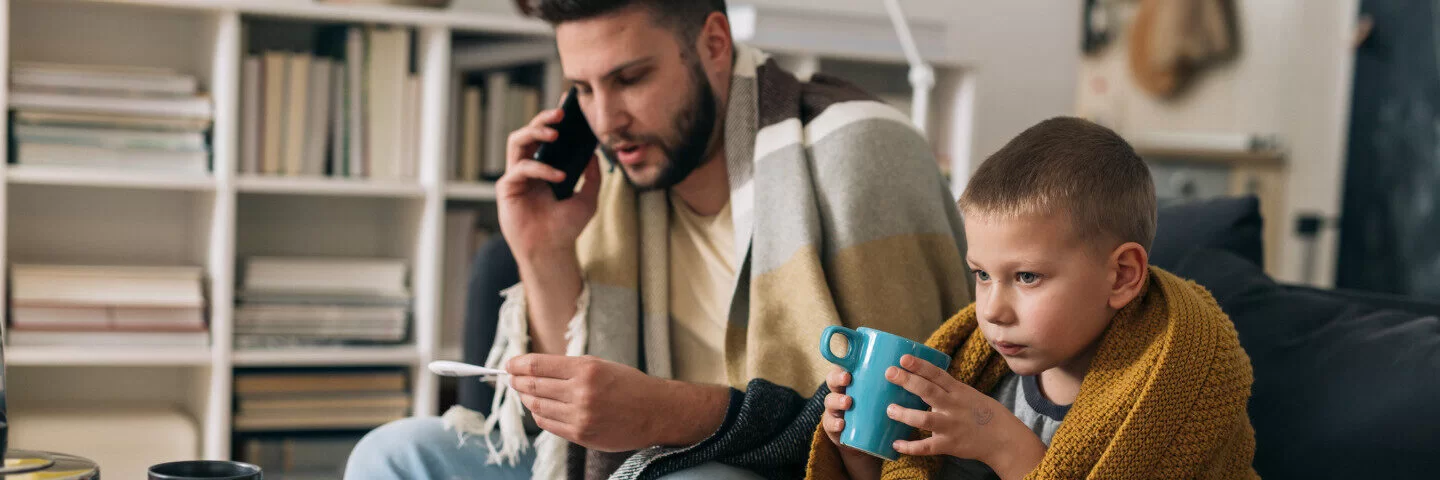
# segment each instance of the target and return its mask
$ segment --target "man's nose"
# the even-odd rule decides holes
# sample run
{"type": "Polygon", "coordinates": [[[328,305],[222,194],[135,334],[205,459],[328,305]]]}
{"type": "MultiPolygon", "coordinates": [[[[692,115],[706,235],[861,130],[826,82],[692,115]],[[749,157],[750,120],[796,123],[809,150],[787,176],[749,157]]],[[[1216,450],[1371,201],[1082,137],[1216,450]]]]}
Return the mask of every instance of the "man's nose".
{"type": "Polygon", "coordinates": [[[623,101],[616,95],[604,93],[597,90],[593,95],[590,111],[586,112],[589,122],[597,137],[603,139],[608,142],[612,141],[611,137],[624,132],[628,129],[630,122],[630,116],[626,110],[623,101]]]}

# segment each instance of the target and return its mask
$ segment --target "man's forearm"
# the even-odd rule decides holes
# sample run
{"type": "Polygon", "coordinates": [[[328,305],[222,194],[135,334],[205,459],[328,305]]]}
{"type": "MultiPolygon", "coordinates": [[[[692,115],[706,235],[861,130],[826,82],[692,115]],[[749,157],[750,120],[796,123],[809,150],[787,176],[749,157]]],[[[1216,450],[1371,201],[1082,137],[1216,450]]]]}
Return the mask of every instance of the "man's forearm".
{"type": "Polygon", "coordinates": [[[725,386],[689,383],[667,379],[662,387],[671,394],[665,396],[668,404],[654,410],[656,415],[653,419],[653,431],[660,446],[688,446],[701,442],[716,432],[725,421],[731,398],[731,389],[725,386]]]}
{"type": "Polygon", "coordinates": [[[583,289],[583,282],[578,260],[573,251],[565,254],[551,255],[536,259],[518,261],[521,280],[524,285],[529,321],[532,353],[564,354],[566,345],[565,335],[569,322],[577,312],[577,300],[583,289]]]}

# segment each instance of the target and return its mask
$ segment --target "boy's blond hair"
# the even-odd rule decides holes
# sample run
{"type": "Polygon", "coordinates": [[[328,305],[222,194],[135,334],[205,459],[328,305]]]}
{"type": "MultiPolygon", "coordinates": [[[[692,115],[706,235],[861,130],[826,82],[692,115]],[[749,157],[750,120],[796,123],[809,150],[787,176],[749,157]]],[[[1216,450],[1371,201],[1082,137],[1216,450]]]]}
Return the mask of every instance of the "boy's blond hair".
{"type": "Polygon", "coordinates": [[[1126,242],[1136,242],[1149,252],[1156,228],[1156,197],[1153,181],[1147,166],[1124,139],[1108,128],[1074,117],[1056,117],[1042,122],[1024,131],[987,159],[974,174],[959,201],[959,207],[964,214],[997,215],[1003,217],[1067,212],[1077,237],[1105,251],[1126,242]]]}

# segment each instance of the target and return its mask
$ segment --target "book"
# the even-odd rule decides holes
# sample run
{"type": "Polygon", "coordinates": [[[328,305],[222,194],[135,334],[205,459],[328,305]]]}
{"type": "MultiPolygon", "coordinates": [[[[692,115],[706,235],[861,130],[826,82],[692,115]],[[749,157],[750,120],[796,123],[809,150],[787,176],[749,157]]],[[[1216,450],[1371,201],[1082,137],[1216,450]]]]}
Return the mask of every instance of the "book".
{"type": "Polygon", "coordinates": [[[306,115],[307,121],[305,137],[306,141],[300,174],[311,176],[322,176],[325,172],[327,140],[329,136],[327,127],[332,117],[330,112],[331,102],[332,74],[334,70],[334,65],[331,60],[317,57],[312,61],[307,95],[309,99],[306,115]]]}
{"type": "Polygon", "coordinates": [[[9,107],[18,110],[40,110],[150,116],[210,119],[214,113],[209,97],[199,96],[167,98],[118,97],[110,95],[90,93],[58,93],[11,91],[9,97],[9,107]]]}
{"type": "Polygon", "coordinates": [[[201,280],[202,272],[199,267],[99,266],[40,265],[18,264],[12,266],[12,304],[16,306],[39,307],[114,306],[166,308],[202,307],[204,303],[201,280]]]}
{"type": "Polygon", "coordinates": [[[16,141],[24,143],[68,145],[114,149],[161,150],[191,152],[204,152],[209,150],[204,134],[197,132],[160,132],[60,126],[17,125],[13,129],[16,141]]]}
{"type": "Polygon", "coordinates": [[[23,165],[36,165],[99,168],[129,171],[143,170],[201,174],[209,172],[209,153],[202,151],[133,150],[121,150],[95,147],[17,142],[16,163],[23,165]]]}
{"type": "Polygon", "coordinates": [[[66,92],[85,91],[135,96],[192,96],[198,89],[197,77],[177,73],[171,70],[108,66],[67,65],[17,62],[10,71],[10,82],[12,90],[25,91],[66,92]]]}
{"type": "Polygon", "coordinates": [[[264,80],[261,89],[264,96],[262,124],[263,128],[261,135],[262,153],[259,173],[270,175],[280,174],[285,153],[285,136],[286,102],[289,54],[285,52],[265,52],[262,57],[263,61],[262,69],[264,80]]]}
{"type": "Polygon", "coordinates": [[[368,43],[366,74],[367,127],[368,155],[371,168],[368,172],[372,178],[393,179],[400,177],[400,162],[405,153],[403,143],[403,114],[406,78],[409,72],[409,55],[410,37],[408,28],[365,27],[368,43]]]}
{"type": "Polygon", "coordinates": [[[281,174],[288,176],[298,176],[303,172],[307,140],[307,127],[309,123],[307,116],[310,82],[309,78],[313,57],[307,54],[296,54],[289,57],[286,85],[286,109],[283,135],[285,139],[282,155],[281,174]]]}
{"type": "Polygon", "coordinates": [[[245,275],[242,291],[249,293],[301,293],[363,295],[382,297],[408,297],[409,293],[405,281],[407,270],[405,261],[396,259],[315,257],[251,257],[245,260],[245,275]]]}
{"type": "Polygon", "coordinates": [[[419,76],[413,75],[407,75],[404,86],[404,99],[401,125],[403,153],[401,157],[399,172],[399,178],[411,179],[415,178],[418,170],[419,158],[420,115],[421,97],[419,76]]]}
{"type": "Polygon", "coordinates": [[[32,110],[18,110],[16,114],[16,123],[22,125],[39,125],[90,128],[107,128],[150,131],[195,132],[204,132],[210,128],[211,120],[201,118],[181,118],[153,117],[132,115],[32,110]]]}
{"type": "Polygon", "coordinates": [[[330,176],[343,177],[348,176],[346,155],[348,151],[348,137],[347,128],[349,88],[347,72],[349,67],[346,62],[337,62],[332,73],[332,101],[330,131],[330,155],[327,169],[330,176]]]}
{"type": "Polygon", "coordinates": [[[10,327],[17,330],[40,331],[161,331],[184,332],[202,331],[206,328],[201,307],[150,308],[140,307],[112,307],[78,305],[74,306],[50,307],[14,306],[10,327]]]}
{"type": "Polygon", "coordinates": [[[347,72],[346,77],[348,98],[346,107],[347,117],[346,140],[347,144],[346,157],[347,166],[346,171],[349,177],[368,177],[370,173],[368,168],[367,135],[367,126],[369,107],[367,103],[366,62],[368,58],[364,31],[357,27],[352,27],[347,30],[345,51],[347,72]]]}
{"type": "Polygon", "coordinates": [[[380,392],[403,391],[407,389],[405,373],[398,371],[331,371],[320,372],[236,373],[234,390],[236,395],[245,396],[257,394],[290,394],[328,392],[380,392]]]}
{"type": "Polygon", "coordinates": [[[483,148],[483,163],[481,171],[481,177],[488,180],[494,180],[503,175],[506,165],[506,139],[511,131],[506,111],[508,102],[508,91],[510,84],[510,78],[507,71],[489,73],[485,78],[485,110],[483,148]]]}
{"type": "Polygon", "coordinates": [[[234,430],[242,432],[290,430],[370,429],[406,417],[408,413],[402,410],[384,410],[376,412],[365,411],[361,414],[351,415],[339,415],[332,411],[328,415],[323,412],[307,413],[293,416],[261,417],[243,415],[235,417],[234,430]]]}
{"type": "Polygon", "coordinates": [[[175,69],[167,67],[109,64],[76,64],[56,62],[26,61],[13,61],[10,68],[14,71],[35,71],[69,73],[105,73],[121,75],[152,76],[164,76],[178,74],[175,69]]]}
{"type": "Polygon", "coordinates": [[[18,329],[13,329],[7,333],[9,344],[13,346],[71,346],[102,347],[204,347],[209,345],[209,333],[204,331],[184,332],[67,331],[34,331],[18,329]]]}
{"type": "Polygon", "coordinates": [[[482,112],[482,93],[479,87],[469,86],[463,91],[462,119],[459,131],[462,141],[460,151],[460,172],[459,177],[460,181],[475,182],[481,179],[482,160],[484,155],[482,140],[485,135],[482,112]]]}
{"type": "Polygon", "coordinates": [[[260,174],[262,150],[261,138],[264,98],[262,76],[262,62],[259,56],[246,56],[242,66],[242,102],[241,132],[242,130],[240,173],[260,174]]]}

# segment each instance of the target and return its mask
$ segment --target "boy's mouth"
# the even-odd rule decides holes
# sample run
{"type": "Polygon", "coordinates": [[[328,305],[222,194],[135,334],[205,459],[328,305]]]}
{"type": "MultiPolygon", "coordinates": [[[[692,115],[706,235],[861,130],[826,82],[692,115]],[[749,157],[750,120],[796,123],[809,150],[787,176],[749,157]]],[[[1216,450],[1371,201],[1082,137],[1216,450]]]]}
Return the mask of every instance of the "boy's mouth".
{"type": "Polygon", "coordinates": [[[1005,356],[1014,356],[1022,352],[1027,347],[1023,345],[1000,341],[992,342],[992,346],[996,351],[1005,356]]]}

